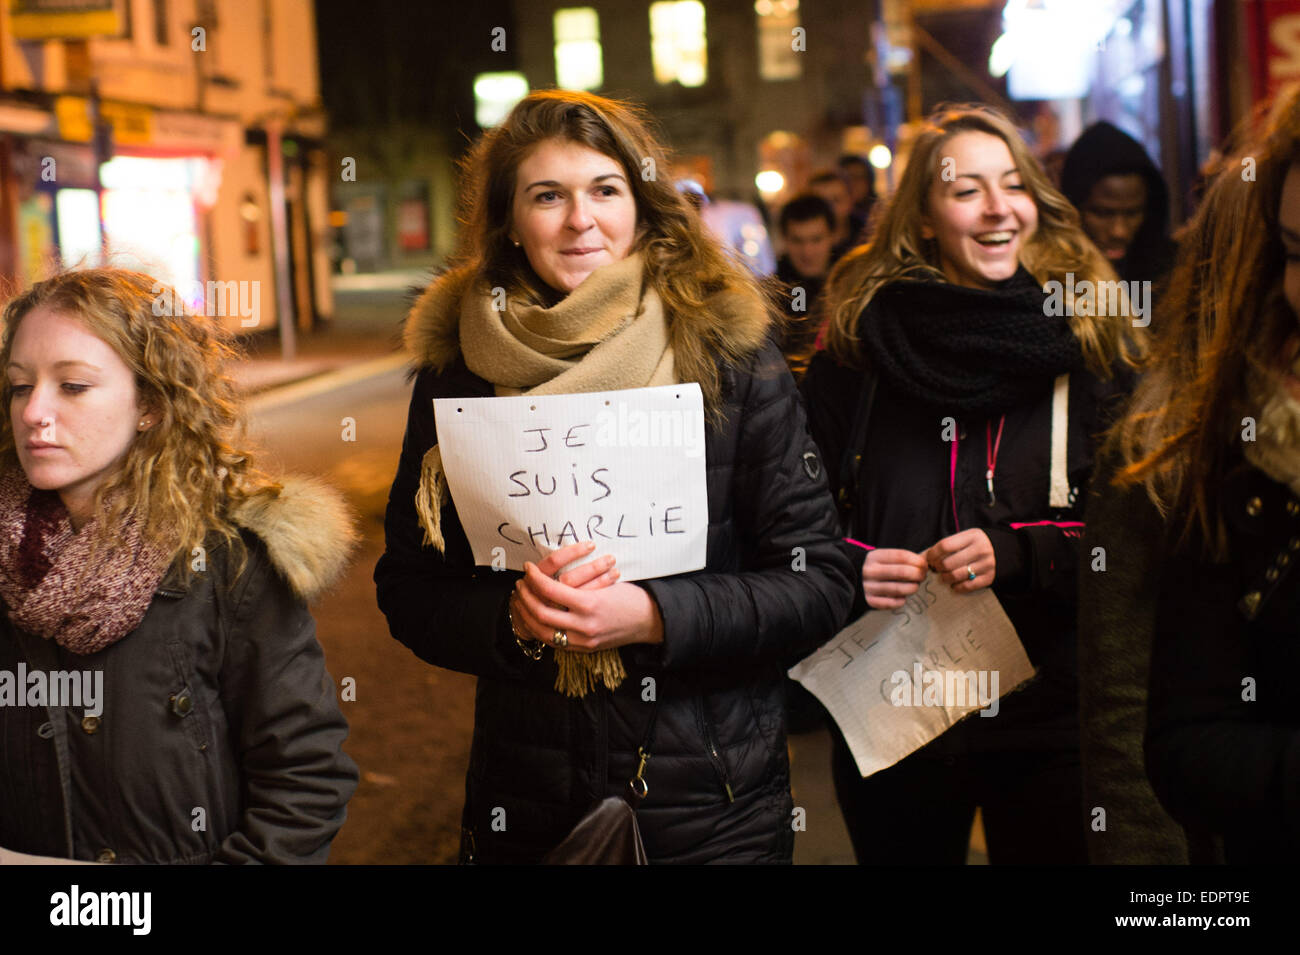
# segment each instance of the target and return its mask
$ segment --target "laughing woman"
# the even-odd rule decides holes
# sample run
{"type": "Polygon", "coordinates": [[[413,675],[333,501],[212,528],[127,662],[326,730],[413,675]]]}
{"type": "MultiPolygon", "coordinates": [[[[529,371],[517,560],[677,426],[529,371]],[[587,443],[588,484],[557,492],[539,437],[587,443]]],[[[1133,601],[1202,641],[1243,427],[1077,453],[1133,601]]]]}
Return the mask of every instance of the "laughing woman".
{"type": "Polygon", "coordinates": [[[158,285],[151,277],[121,269],[70,272],[40,283],[7,304],[1,353],[9,412],[0,425],[0,672],[42,674],[48,697],[0,707],[0,847],[28,854],[117,863],[324,863],[357,781],[357,768],[340,747],[347,732],[305,602],[322,592],[344,567],[354,532],[338,493],[299,478],[275,484],[256,473],[240,446],[242,419],[233,384],[221,369],[228,352],[203,318],[157,316],[158,285]],[[71,682],[52,674],[75,674],[82,693],[64,696],[71,682]]]}
{"type": "Polygon", "coordinates": [[[976,807],[980,807],[991,862],[1071,863],[1084,861],[1085,818],[1080,789],[1075,648],[1075,583],[1084,494],[1108,401],[1117,387],[1111,370],[1128,362],[1130,319],[1122,314],[1063,316],[1049,300],[1044,283],[1114,279],[1108,265],[1080,230],[1076,212],[1050,184],[1011,122],[991,109],[975,108],[938,113],[919,134],[899,187],[869,243],[842,261],[830,278],[828,351],[815,357],[804,384],[811,426],[848,516],[849,530],[862,558],[860,612],[898,609],[930,571],[959,595],[992,587],[1039,672],[1035,683],[1003,700],[996,717],[968,719],[895,765],[862,780],[841,737],[833,756],[836,787],[859,863],[963,863],[976,807]]]}
{"type": "Polygon", "coordinates": [[[650,163],[667,170],[665,155],[629,106],[586,94],[556,91],[531,94],[480,142],[466,164],[471,196],[460,265],[427,290],[408,319],[407,342],[418,364],[403,450],[386,517],[386,551],[375,570],[379,602],[394,636],[431,664],[478,675],[476,713],[463,819],[462,862],[535,862],[559,844],[593,803],[625,790],[638,769],[638,749],[650,740],[640,824],[650,862],[791,862],[793,839],[781,665],[787,656],[818,646],[841,624],[852,596],[849,562],[837,541],[834,510],[792,379],[769,336],[770,310],[747,274],[713,243],[667,177],[643,177],[650,163]],[[573,544],[528,565],[524,576],[477,566],[443,479],[431,400],[441,397],[576,393],[676,383],[699,382],[708,421],[705,444],[709,520],[705,570],[668,578],[623,583],[610,556],[552,579],[590,546],[573,544]],[[495,309],[497,288],[507,291],[505,311],[495,309]]]}

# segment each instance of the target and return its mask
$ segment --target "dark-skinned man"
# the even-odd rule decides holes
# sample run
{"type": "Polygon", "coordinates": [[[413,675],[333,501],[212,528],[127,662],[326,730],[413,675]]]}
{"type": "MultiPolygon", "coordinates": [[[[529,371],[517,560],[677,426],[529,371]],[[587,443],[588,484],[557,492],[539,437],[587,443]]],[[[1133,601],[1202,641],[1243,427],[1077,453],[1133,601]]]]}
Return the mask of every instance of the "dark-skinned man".
{"type": "Polygon", "coordinates": [[[1164,179],[1142,146],[1133,138],[1108,122],[1101,121],[1087,128],[1066,154],[1061,175],[1061,190],[1079,211],[1084,229],[1124,281],[1151,281],[1155,288],[1171,268],[1177,248],[1168,235],[1169,195],[1164,179]]]}

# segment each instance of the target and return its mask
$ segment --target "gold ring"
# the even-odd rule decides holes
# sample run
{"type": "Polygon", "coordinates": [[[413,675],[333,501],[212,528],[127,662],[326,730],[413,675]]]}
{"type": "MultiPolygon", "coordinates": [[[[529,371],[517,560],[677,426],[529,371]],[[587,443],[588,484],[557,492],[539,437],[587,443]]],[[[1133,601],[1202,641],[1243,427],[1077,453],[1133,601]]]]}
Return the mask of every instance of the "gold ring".
{"type": "Polygon", "coordinates": [[[567,646],[568,640],[567,634],[562,630],[556,630],[553,635],[552,640],[554,645],[559,648],[563,648],[567,646]]]}

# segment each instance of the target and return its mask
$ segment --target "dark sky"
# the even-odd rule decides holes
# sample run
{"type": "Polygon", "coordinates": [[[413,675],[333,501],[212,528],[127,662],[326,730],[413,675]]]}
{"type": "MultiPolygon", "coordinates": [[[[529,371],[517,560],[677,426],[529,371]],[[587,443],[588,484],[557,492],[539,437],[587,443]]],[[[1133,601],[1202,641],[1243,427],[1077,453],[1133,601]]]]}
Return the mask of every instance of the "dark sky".
{"type": "Polygon", "coordinates": [[[505,26],[508,40],[514,29],[508,0],[474,0],[465,4],[433,0],[316,0],[322,97],[335,129],[380,125],[394,121],[426,122],[452,132],[458,128],[470,137],[478,133],[473,118],[472,80],[475,73],[516,68],[510,42],[505,53],[491,51],[492,27],[505,26]]]}

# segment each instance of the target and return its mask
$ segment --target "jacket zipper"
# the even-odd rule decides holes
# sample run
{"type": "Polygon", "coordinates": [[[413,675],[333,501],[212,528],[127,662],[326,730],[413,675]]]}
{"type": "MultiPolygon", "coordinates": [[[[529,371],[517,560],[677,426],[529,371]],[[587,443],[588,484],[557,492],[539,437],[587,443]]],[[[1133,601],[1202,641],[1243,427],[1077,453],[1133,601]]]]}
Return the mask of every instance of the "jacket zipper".
{"type": "Polygon", "coordinates": [[[705,731],[706,741],[710,756],[723,787],[728,803],[734,803],[734,796],[725,762],[722,758],[718,747],[716,743],[712,727],[706,712],[703,697],[699,697],[701,721],[705,731]]]}

